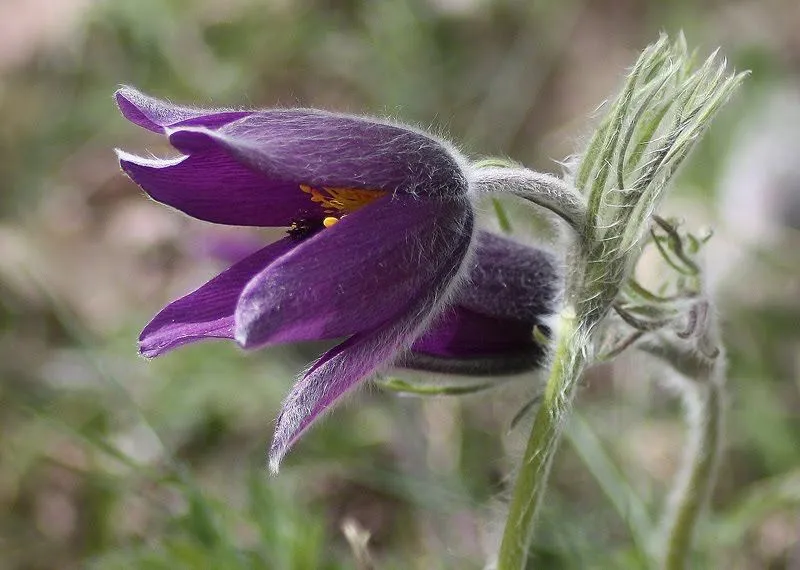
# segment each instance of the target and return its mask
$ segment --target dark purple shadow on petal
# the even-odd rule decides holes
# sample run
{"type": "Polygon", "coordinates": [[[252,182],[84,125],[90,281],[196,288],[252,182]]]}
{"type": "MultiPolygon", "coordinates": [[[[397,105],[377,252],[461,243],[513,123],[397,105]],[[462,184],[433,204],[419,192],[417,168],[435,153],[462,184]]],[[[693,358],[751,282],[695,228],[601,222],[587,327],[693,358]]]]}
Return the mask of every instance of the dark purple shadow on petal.
{"type": "Polygon", "coordinates": [[[446,309],[443,313],[413,345],[412,350],[446,358],[468,358],[513,353],[535,346],[532,336],[533,325],[524,321],[496,318],[480,314],[459,306],[446,309]]]}
{"type": "Polygon", "coordinates": [[[119,89],[115,94],[116,101],[124,117],[135,124],[146,129],[159,133],[164,133],[166,128],[178,126],[193,126],[214,129],[252,114],[252,111],[242,111],[219,109],[200,109],[177,105],[146,95],[135,89],[127,86],[119,89]]]}
{"type": "MultiPolygon", "coordinates": [[[[270,467],[273,472],[277,471],[282,458],[290,447],[313,422],[347,392],[388,364],[423,331],[428,321],[437,311],[443,297],[452,286],[470,245],[473,222],[472,212],[468,208],[460,219],[455,216],[439,220],[439,227],[429,229],[427,234],[415,236],[414,255],[419,259],[431,258],[424,263],[436,266],[436,271],[428,274],[427,280],[418,281],[415,293],[395,317],[374,329],[356,334],[324,355],[294,386],[285,400],[278,419],[274,438],[270,451],[270,467]],[[455,247],[449,247],[447,256],[438,255],[429,240],[437,241],[440,237],[437,233],[448,237],[455,247]]],[[[381,269],[373,266],[373,271],[381,269]]]]}
{"type": "Polygon", "coordinates": [[[538,323],[543,316],[553,314],[563,289],[563,277],[556,258],[551,252],[523,245],[506,238],[484,231],[478,231],[476,238],[475,254],[472,258],[468,283],[458,291],[455,303],[478,313],[500,318],[523,321],[533,324],[538,323]]]}
{"type": "Polygon", "coordinates": [[[533,324],[516,320],[495,318],[477,313],[463,307],[457,306],[449,308],[415,341],[410,350],[397,359],[395,365],[411,369],[441,373],[475,376],[497,376],[521,373],[542,366],[546,352],[545,347],[537,344],[533,337],[533,324]]]}
{"type": "MultiPolygon", "coordinates": [[[[245,226],[283,227],[302,217],[325,217],[322,209],[311,201],[308,194],[301,191],[298,184],[271,180],[245,166],[214,145],[206,145],[190,155],[171,159],[148,159],[117,151],[121,166],[128,176],[155,200],[173,207],[193,217],[215,223],[245,226]]],[[[170,136],[183,142],[187,139],[206,136],[202,133],[178,131],[170,136]]]]}
{"type": "Polygon", "coordinates": [[[318,187],[350,187],[416,194],[424,196],[458,196],[467,193],[467,181],[454,151],[432,137],[408,128],[362,118],[306,109],[262,111],[210,133],[210,137],[234,156],[271,178],[301,182],[318,187]]]}
{"type": "Polygon", "coordinates": [[[443,261],[452,259],[463,238],[463,221],[470,207],[465,201],[425,200],[409,196],[384,197],[348,216],[332,227],[307,240],[253,279],[243,291],[236,313],[236,339],[246,348],[269,344],[315,339],[336,338],[375,328],[400,313],[419,292],[421,285],[440,273],[443,261]]]}
{"type": "Polygon", "coordinates": [[[246,284],[265,267],[295,246],[295,242],[288,237],[267,246],[237,263],[193,292],[168,305],[144,328],[139,339],[140,353],[146,357],[156,357],[167,351],[185,344],[209,338],[233,338],[234,320],[234,312],[239,297],[246,284]]]}

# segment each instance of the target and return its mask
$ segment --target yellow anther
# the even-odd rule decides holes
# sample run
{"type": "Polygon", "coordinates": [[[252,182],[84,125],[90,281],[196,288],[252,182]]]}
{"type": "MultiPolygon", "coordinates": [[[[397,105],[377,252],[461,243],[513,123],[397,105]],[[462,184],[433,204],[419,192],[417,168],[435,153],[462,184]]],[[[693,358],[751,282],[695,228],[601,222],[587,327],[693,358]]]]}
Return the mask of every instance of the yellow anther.
{"type": "Polygon", "coordinates": [[[387,192],[367,189],[323,187],[321,190],[307,185],[300,185],[300,190],[305,193],[309,194],[312,202],[320,204],[326,213],[332,214],[345,213],[351,213],[357,210],[375,200],[387,194],[387,192]]]}
{"type": "Polygon", "coordinates": [[[322,222],[324,227],[329,228],[339,222],[339,219],[335,217],[325,217],[322,222]]]}

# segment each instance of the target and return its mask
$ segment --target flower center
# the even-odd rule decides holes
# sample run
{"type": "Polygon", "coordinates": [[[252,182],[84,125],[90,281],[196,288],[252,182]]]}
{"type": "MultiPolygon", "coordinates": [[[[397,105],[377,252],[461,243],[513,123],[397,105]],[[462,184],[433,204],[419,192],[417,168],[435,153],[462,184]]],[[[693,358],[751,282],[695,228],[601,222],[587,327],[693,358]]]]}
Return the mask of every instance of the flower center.
{"type": "Polygon", "coordinates": [[[314,188],[308,185],[299,185],[300,191],[310,195],[311,201],[320,205],[326,215],[321,221],[315,217],[303,217],[293,221],[287,231],[288,235],[298,240],[306,239],[322,229],[332,227],[346,215],[355,211],[386,195],[388,192],[366,189],[331,187],[314,188]]]}
{"type": "Polygon", "coordinates": [[[366,189],[350,188],[323,187],[319,189],[306,185],[300,185],[300,190],[310,195],[311,202],[320,204],[327,215],[322,222],[324,227],[331,227],[347,214],[351,213],[367,205],[377,199],[387,194],[387,192],[366,189]]]}

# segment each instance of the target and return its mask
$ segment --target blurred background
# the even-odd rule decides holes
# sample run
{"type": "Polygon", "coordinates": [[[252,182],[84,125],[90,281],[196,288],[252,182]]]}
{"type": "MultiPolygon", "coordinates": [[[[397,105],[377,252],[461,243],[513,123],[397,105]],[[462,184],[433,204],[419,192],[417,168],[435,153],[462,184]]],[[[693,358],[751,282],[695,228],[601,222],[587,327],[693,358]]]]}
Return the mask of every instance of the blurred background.
{"type": "MultiPolygon", "coordinates": [[[[0,569],[147,568],[339,569],[359,567],[341,528],[371,535],[370,552],[380,569],[480,569],[502,529],[503,504],[527,429],[509,427],[521,401],[514,387],[472,397],[410,398],[365,388],[318,426],[291,453],[279,478],[267,477],[265,455],[277,409],[295,374],[323,348],[293,345],[244,355],[231,343],[205,343],[147,362],[136,355],[137,333],[163,303],[199,285],[222,266],[202,253],[210,227],[149,201],[119,170],[112,148],[165,154],[164,143],[121,119],[111,96],[121,83],[173,101],[214,106],[307,106],[391,116],[450,135],[470,157],[504,155],[541,171],[560,173],[558,162],[577,150],[592,128],[596,108],[617,89],[627,68],[660,31],[684,33],[703,56],[719,46],[735,68],[753,70],[739,96],[725,109],[686,167],[664,210],[687,220],[689,229],[712,225],[717,232],[707,256],[711,285],[717,292],[730,361],[731,408],[727,449],[710,515],[701,528],[695,568],[800,569],[800,110],[800,4],[795,0],[700,1],[618,0],[320,0],[1,0],[0,19],[0,569]]],[[[538,568],[644,568],[631,518],[611,505],[622,492],[655,518],[675,470],[684,436],[678,404],[634,353],[590,373],[557,463],[535,546],[538,568]]]]}

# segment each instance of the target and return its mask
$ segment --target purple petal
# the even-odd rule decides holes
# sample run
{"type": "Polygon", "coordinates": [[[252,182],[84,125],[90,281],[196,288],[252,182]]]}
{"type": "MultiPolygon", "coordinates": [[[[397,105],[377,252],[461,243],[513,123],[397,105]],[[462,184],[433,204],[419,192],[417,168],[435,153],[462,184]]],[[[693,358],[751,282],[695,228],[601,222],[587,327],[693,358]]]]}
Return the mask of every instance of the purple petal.
{"type": "MultiPolygon", "coordinates": [[[[320,218],[325,216],[320,206],[312,202],[297,184],[269,180],[232,158],[228,153],[213,145],[207,145],[200,151],[173,159],[149,159],[117,151],[121,166],[128,176],[155,200],[180,210],[193,217],[216,223],[246,226],[289,226],[294,221],[301,217],[320,218]]],[[[182,131],[171,136],[185,143],[187,138],[206,136],[202,134],[182,131]]]]}
{"type": "Polygon", "coordinates": [[[511,240],[485,232],[478,232],[476,250],[471,262],[469,278],[459,289],[453,301],[454,306],[444,312],[413,345],[411,350],[400,359],[398,364],[404,367],[439,372],[474,375],[494,375],[518,373],[542,365],[545,353],[545,348],[535,342],[532,334],[534,326],[541,326],[545,332],[544,320],[555,311],[562,285],[562,279],[553,254],[537,248],[524,246],[511,240]]]}
{"type": "Polygon", "coordinates": [[[399,315],[373,330],[358,333],[328,352],[295,384],[283,404],[270,451],[270,467],[273,472],[277,472],[281,460],[291,446],[309,426],[347,392],[391,362],[398,353],[407,347],[425,328],[430,317],[434,315],[442,301],[456,285],[456,276],[470,245],[472,226],[472,214],[469,210],[462,230],[452,238],[458,245],[451,249],[448,258],[438,260],[438,271],[426,285],[421,287],[399,315]]]}
{"type": "MultiPolygon", "coordinates": [[[[231,225],[286,226],[297,220],[324,218],[327,212],[300,188],[302,184],[318,188],[350,188],[431,196],[463,196],[467,190],[467,182],[456,153],[437,140],[410,129],[364,119],[311,110],[277,110],[260,112],[225,125],[218,130],[185,127],[188,123],[202,118],[187,119],[166,131],[173,146],[187,156],[169,160],[147,159],[119,152],[120,163],[124,171],[152,197],[199,219],[231,225]]],[[[136,121],[145,121],[143,109],[158,108],[146,116],[165,122],[190,112],[182,108],[163,108],[167,104],[155,103],[134,108],[136,121]]]]}
{"type": "Polygon", "coordinates": [[[385,197],[343,218],[340,222],[309,239],[255,277],[243,291],[236,313],[236,338],[246,348],[272,343],[340,337],[375,328],[402,313],[424,287],[434,287],[443,269],[461,261],[454,256],[471,233],[471,208],[466,201],[425,200],[409,196],[385,197]]]}
{"type": "Polygon", "coordinates": [[[448,309],[415,341],[410,350],[400,358],[396,364],[406,368],[428,371],[476,376],[494,376],[514,374],[530,370],[541,365],[544,359],[545,349],[533,339],[533,323],[484,315],[459,306],[448,309]]]}
{"type": "Polygon", "coordinates": [[[167,128],[178,126],[192,126],[203,127],[211,129],[218,128],[228,123],[250,115],[252,111],[241,111],[222,109],[198,109],[184,106],[180,106],[148,96],[130,87],[123,87],[115,93],[115,98],[122,113],[126,118],[135,124],[149,130],[163,134],[167,128]]]}
{"type": "Polygon", "coordinates": [[[491,317],[458,306],[446,310],[412,346],[414,351],[446,358],[470,358],[515,353],[535,346],[532,335],[533,325],[529,322],[491,317]]]}
{"type": "Polygon", "coordinates": [[[524,321],[535,325],[542,317],[553,313],[563,288],[563,277],[555,257],[551,252],[523,245],[509,239],[484,231],[478,231],[476,238],[475,254],[472,259],[468,283],[458,291],[455,303],[476,312],[493,317],[524,321]]]}
{"type": "Polygon", "coordinates": [[[467,193],[467,183],[458,153],[441,141],[412,129],[378,121],[316,110],[294,109],[262,111],[228,125],[216,131],[208,131],[204,141],[198,138],[191,143],[192,149],[201,150],[200,143],[211,144],[224,148],[234,157],[261,172],[269,179],[321,187],[350,187],[433,196],[455,196],[467,193]]]}
{"type": "Polygon", "coordinates": [[[295,246],[296,242],[289,238],[285,238],[269,245],[237,263],[198,289],[165,307],[143,330],[139,339],[140,353],[146,357],[154,357],[179,346],[208,338],[233,338],[234,326],[234,311],[241,292],[250,279],[273,261],[295,246]]]}

